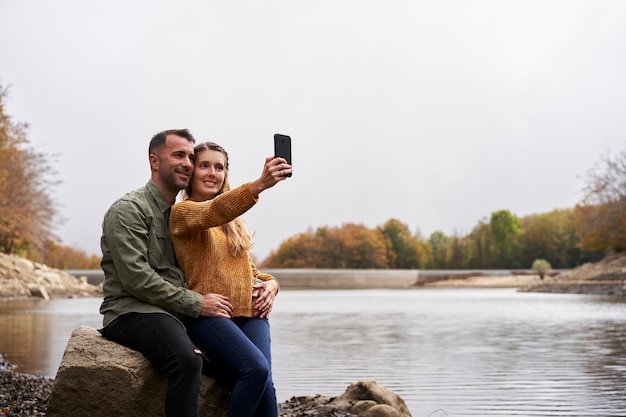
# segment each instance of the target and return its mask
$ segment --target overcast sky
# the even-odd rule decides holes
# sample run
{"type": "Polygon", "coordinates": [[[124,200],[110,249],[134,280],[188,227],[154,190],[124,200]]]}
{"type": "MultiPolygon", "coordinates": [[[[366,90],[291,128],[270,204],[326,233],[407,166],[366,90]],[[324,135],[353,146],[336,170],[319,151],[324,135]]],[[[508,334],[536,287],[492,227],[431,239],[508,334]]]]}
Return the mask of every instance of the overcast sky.
{"type": "Polygon", "coordinates": [[[6,111],[18,122],[29,122],[28,138],[41,152],[58,155],[53,165],[62,184],[53,191],[66,222],[55,230],[65,244],[98,254],[102,216],[112,202],[126,192],[144,185],[149,177],[147,146],[152,134],[165,129],[188,127],[199,140],[213,140],[227,148],[231,157],[231,181],[234,186],[259,177],[265,157],[273,154],[273,133],[292,135],[294,177],[263,193],[259,204],[244,216],[250,229],[256,232],[254,253],[261,261],[284,240],[307,229],[353,222],[375,227],[394,217],[427,236],[434,231],[467,234],[478,221],[503,208],[521,216],[572,207],[581,200],[582,178],[607,150],[617,154],[626,142],[626,1],[472,0],[162,1],[0,0],[0,82],[11,87],[6,111]]]}

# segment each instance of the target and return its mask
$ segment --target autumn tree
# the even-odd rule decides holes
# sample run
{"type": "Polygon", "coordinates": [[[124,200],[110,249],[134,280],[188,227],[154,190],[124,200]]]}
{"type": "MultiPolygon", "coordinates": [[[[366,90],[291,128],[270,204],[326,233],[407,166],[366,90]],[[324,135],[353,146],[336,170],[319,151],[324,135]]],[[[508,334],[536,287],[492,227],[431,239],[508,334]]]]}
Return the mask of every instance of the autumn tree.
{"type": "Polygon", "coordinates": [[[310,229],[305,232],[295,235],[282,242],[276,250],[271,252],[261,265],[262,267],[279,268],[321,268],[323,267],[320,261],[321,250],[323,243],[321,236],[310,229]]]}
{"type": "Polygon", "coordinates": [[[332,243],[328,247],[332,248],[333,253],[341,254],[340,262],[333,264],[332,268],[361,269],[376,269],[387,268],[387,256],[385,239],[379,231],[370,229],[361,224],[348,223],[341,226],[342,227],[332,229],[329,237],[332,243]]]}
{"type": "Polygon", "coordinates": [[[373,230],[359,224],[348,223],[338,227],[320,227],[313,232],[309,230],[305,233],[299,234],[282,242],[277,250],[272,252],[263,263],[262,267],[285,268],[320,268],[343,269],[374,269],[387,268],[387,256],[385,239],[379,230],[373,230]]]}
{"type": "Polygon", "coordinates": [[[557,209],[550,212],[531,215],[521,218],[521,226],[522,230],[520,235],[521,247],[521,258],[522,264],[527,265],[536,259],[549,259],[554,268],[569,268],[586,262],[598,260],[600,253],[582,250],[578,245],[578,239],[575,221],[574,209],[557,209]]]}
{"type": "Polygon", "coordinates": [[[470,245],[470,240],[466,237],[456,231],[449,239],[449,246],[447,264],[446,268],[453,269],[464,269],[468,268],[469,262],[472,256],[470,245]]]}
{"type": "Polygon", "coordinates": [[[402,269],[416,269],[424,267],[426,254],[422,243],[416,236],[411,233],[407,225],[396,219],[392,218],[379,228],[388,245],[388,267],[402,269]]]}
{"type": "Polygon", "coordinates": [[[50,194],[52,187],[57,184],[51,177],[54,173],[51,168],[49,157],[30,147],[26,134],[28,124],[15,122],[6,112],[6,102],[9,90],[0,84],[0,251],[4,253],[19,253],[30,258],[42,253],[46,241],[55,240],[52,231],[55,221],[59,221],[58,214],[54,207],[54,202],[50,194]]]}
{"type": "Polygon", "coordinates": [[[579,244],[582,249],[601,251],[611,250],[620,251],[626,250],[626,148],[614,157],[607,151],[596,165],[587,172],[583,201],[576,208],[576,225],[580,240],[579,244]]]}
{"type": "Polygon", "coordinates": [[[41,257],[33,259],[50,267],[64,270],[69,269],[99,269],[101,257],[95,254],[89,255],[84,251],[50,241],[46,243],[41,257]]]}

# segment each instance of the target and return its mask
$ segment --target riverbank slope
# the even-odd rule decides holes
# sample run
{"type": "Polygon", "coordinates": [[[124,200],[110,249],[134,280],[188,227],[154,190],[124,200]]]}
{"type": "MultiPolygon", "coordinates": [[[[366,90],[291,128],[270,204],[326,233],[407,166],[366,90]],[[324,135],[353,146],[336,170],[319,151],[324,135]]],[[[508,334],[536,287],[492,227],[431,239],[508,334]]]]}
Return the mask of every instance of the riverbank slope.
{"type": "Polygon", "coordinates": [[[548,276],[543,280],[536,280],[518,288],[520,292],[574,293],[577,294],[590,294],[624,296],[626,295],[626,253],[615,253],[608,256],[598,262],[585,264],[573,269],[554,276],[548,276]]]}

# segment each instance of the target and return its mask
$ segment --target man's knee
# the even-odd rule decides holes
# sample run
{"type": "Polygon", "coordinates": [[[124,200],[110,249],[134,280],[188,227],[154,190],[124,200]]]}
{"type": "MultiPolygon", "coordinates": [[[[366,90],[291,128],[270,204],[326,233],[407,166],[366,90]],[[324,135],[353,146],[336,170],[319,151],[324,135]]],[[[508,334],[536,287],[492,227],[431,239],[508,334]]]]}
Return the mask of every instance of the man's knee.
{"type": "Polygon", "coordinates": [[[187,373],[196,374],[200,376],[202,372],[203,365],[202,352],[197,349],[190,349],[179,352],[176,362],[176,368],[180,371],[187,373]]]}

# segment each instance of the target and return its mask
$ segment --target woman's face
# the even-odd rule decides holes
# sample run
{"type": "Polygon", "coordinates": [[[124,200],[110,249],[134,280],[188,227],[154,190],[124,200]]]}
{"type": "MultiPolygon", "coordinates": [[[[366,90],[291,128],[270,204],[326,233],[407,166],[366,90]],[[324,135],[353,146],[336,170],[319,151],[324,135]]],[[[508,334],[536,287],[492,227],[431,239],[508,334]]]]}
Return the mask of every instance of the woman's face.
{"type": "Polygon", "coordinates": [[[192,200],[201,201],[211,199],[216,196],[218,192],[222,189],[226,177],[225,164],[226,160],[224,154],[218,151],[210,150],[205,150],[196,154],[193,174],[191,180],[192,195],[190,196],[192,200]]]}

